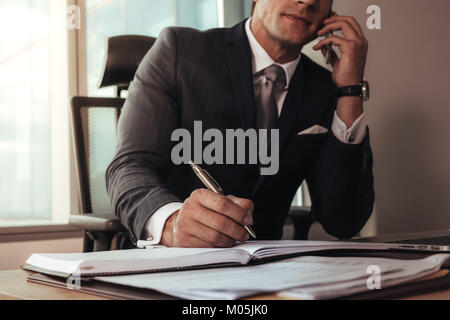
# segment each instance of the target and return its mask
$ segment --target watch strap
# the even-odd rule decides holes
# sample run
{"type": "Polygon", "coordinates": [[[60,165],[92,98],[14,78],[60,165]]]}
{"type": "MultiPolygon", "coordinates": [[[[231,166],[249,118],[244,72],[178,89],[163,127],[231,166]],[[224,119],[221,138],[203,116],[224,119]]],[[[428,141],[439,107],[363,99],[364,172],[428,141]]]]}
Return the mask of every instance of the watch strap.
{"type": "Polygon", "coordinates": [[[354,86],[350,86],[338,88],[338,97],[349,96],[362,96],[362,89],[361,85],[358,85],[354,86]]]}

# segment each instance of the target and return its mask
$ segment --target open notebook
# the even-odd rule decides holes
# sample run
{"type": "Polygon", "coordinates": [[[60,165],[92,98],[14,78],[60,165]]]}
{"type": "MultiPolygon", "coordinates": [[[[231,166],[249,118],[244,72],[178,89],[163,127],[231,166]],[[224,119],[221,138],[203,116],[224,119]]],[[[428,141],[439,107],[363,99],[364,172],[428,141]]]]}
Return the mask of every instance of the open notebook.
{"type": "Polygon", "coordinates": [[[239,244],[233,248],[221,249],[208,249],[196,248],[192,249],[182,248],[173,248],[137,249],[88,253],[52,254],[34,254],[25,262],[42,273],[64,276],[75,274],[83,278],[88,277],[129,274],[157,272],[196,269],[224,266],[236,266],[254,263],[262,263],[269,260],[279,259],[298,254],[329,250],[388,250],[385,246],[381,244],[329,241],[258,241],[239,244]]]}

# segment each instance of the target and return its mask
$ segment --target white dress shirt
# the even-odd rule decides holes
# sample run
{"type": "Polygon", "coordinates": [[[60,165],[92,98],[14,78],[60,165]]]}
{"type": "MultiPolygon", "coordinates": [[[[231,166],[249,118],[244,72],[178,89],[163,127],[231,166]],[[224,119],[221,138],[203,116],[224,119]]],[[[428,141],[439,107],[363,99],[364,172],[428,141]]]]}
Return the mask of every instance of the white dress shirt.
{"type": "MultiPolygon", "coordinates": [[[[262,83],[266,81],[265,77],[262,71],[273,64],[279,65],[285,71],[287,83],[285,90],[276,98],[279,117],[281,114],[282,108],[287,95],[290,82],[297,68],[302,56],[301,52],[296,60],[283,64],[276,63],[258,42],[254,36],[250,27],[251,19],[248,19],[245,25],[247,37],[248,37],[252,55],[252,65],[255,93],[256,96],[262,83]]],[[[143,244],[148,245],[156,245],[160,243],[164,227],[167,219],[181,208],[182,204],[177,202],[168,204],[157,210],[147,222],[146,226],[147,234],[147,241],[143,244]]],[[[331,129],[336,138],[343,143],[350,144],[358,144],[362,142],[366,133],[366,125],[363,113],[356,121],[351,128],[347,128],[344,122],[339,118],[335,112],[334,118],[331,129]]]]}

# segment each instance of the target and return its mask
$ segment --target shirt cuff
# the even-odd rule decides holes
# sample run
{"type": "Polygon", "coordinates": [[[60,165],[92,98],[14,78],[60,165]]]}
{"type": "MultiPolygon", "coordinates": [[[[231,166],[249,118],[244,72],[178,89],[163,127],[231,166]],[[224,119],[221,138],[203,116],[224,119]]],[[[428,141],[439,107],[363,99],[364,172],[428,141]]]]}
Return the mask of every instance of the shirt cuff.
{"type": "Polygon", "coordinates": [[[145,241],[146,245],[157,245],[160,243],[165,224],[168,219],[171,216],[181,208],[183,204],[178,202],[174,202],[166,205],[157,210],[147,222],[145,227],[147,240],[145,241]]]}
{"type": "Polygon", "coordinates": [[[332,130],[337,139],[343,143],[348,144],[354,144],[354,145],[362,143],[366,135],[367,127],[365,119],[365,115],[364,113],[353,123],[352,127],[348,129],[346,125],[338,116],[336,112],[335,112],[332,126],[332,130]]]}

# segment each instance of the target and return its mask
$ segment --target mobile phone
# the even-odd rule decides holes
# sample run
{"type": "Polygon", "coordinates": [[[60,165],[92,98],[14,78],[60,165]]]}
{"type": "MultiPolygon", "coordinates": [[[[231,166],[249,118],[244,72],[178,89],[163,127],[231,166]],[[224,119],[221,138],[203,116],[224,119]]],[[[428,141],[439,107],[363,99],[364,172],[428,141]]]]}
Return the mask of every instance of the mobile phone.
{"type": "MultiPolygon", "coordinates": [[[[326,48],[326,53],[325,58],[326,60],[326,64],[331,64],[331,56],[332,44],[328,44],[326,48]]],[[[333,13],[333,9],[331,7],[330,10],[328,17],[329,18],[331,17],[333,13]]],[[[333,35],[333,32],[331,32],[326,35],[325,34],[325,38],[327,38],[333,35]]]]}

